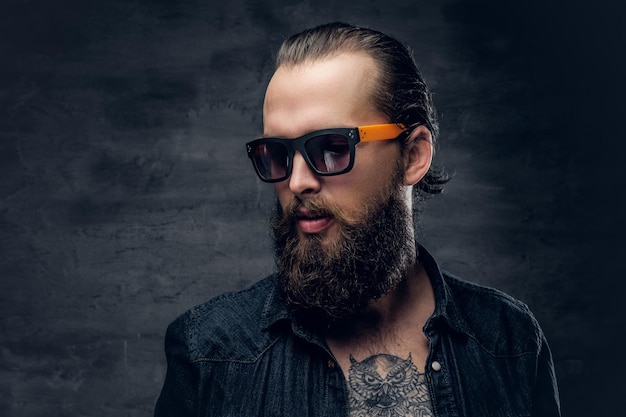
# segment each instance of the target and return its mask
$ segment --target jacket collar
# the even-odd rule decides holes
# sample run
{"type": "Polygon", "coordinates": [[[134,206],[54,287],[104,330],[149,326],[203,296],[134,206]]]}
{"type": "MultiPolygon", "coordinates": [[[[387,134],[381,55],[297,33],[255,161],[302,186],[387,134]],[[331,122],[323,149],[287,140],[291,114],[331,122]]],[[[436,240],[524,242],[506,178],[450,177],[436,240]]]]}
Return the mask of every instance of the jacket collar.
{"type": "MultiPolygon", "coordinates": [[[[449,286],[446,282],[445,276],[442,272],[433,256],[423,246],[418,246],[418,261],[424,268],[431,282],[433,289],[435,300],[435,309],[432,315],[425,325],[424,330],[426,333],[431,327],[438,326],[440,323],[444,323],[454,330],[460,333],[468,334],[468,325],[458,310],[452,293],[449,286]]],[[[292,319],[286,306],[286,302],[283,294],[280,288],[279,276],[275,274],[269,278],[274,281],[271,287],[266,300],[261,319],[261,328],[266,331],[284,321],[291,321],[292,319]]],[[[296,324],[294,324],[294,330],[300,330],[310,335],[310,333],[296,324]]]]}
{"type": "Polygon", "coordinates": [[[433,289],[435,300],[435,310],[425,325],[424,330],[426,332],[440,323],[445,324],[452,329],[463,334],[468,334],[468,325],[459,310],[450,287],[446,281],[446,274],[441,270],[437,262],[431,254],[423,247],[419,245],[418,252],[418,261],[424,268],[431,282],[433,289]]]}

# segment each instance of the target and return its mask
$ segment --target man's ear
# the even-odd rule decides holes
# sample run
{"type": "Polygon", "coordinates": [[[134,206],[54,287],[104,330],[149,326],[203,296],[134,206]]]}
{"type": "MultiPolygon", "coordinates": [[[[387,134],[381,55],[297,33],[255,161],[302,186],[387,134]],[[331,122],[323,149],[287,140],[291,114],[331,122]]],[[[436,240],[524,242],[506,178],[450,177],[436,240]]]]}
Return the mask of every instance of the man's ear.
{"type": "Polygon", "coordinates": [[[432,163],[433,151],[432,136],[430,131],[424,126],[417,126],[406,140],[405,165],[405,171],[404,182],[406,186],[411,186],[417,183],[426,175],[432,163]]]}

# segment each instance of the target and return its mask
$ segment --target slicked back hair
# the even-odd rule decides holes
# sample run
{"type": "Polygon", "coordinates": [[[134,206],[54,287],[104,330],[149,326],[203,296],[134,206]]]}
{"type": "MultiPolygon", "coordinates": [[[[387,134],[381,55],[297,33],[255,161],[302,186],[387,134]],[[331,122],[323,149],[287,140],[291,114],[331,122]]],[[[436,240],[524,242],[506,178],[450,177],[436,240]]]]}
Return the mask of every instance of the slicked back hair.
{"type": "MultiPolygon", "coordinates": [[[[278,52],[275,64],[276,69],[282,66],[291,66],[310,63],[335,56],[342,53],[364,53],[373,58],[378,68],[378,78],[373,94],[373,103],[379,111],[388,116],[392,123],[402,124],[412,129],[421,125],[426,126],[431,133],[434,146],[438,136],[438,126],[435,108],[432,99],[432,95],[409,49],[396,39],[378,31],[354,26],[346,23],[336,22],[315,27],[294,35],[285,40],[278,52]]],[[[441,193],[448,178],[440,171],[431,167],[426,175],[414,188],[414,197],[420,200],[428,195],[441,193]]],[[[400,143],[404,153],[406,147],[406,143],[400,143]]]]}

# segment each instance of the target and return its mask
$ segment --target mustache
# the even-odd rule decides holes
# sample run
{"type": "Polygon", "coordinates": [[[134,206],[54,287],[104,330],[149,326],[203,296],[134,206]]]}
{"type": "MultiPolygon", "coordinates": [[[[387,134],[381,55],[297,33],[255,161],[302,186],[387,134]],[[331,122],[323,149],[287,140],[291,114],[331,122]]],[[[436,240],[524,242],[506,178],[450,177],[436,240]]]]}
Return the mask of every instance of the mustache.
{"type": "Polygon", "coordinates": [[[340,207],[320,197],[309,199],[303,199],[299,197],[294,197],[283,210],[278,202],[279,211],[281,214],[280,222],[294,223],[302,217],[302,212],[306,213],[306,217],[314,218],[317,217],[332,217],[341,224],[348,225],[354,223],[344,212],[340,207]]]}

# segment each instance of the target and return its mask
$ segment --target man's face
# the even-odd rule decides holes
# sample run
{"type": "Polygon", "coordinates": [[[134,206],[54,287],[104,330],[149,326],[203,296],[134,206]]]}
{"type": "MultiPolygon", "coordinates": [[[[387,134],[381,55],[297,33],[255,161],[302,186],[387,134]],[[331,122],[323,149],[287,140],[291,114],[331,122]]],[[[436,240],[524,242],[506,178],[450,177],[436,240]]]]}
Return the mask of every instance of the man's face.
{"type": "MultiPolygon", "coordinates": [[[[332,320],[348,317],[363,309],[365,302],[382,295],[399,280],[413,261],[415,256],[409,189],[405,186],[399,146],[395,141],[378,141],[358,144],[353,170],[339,176],[318,176],[313,173],[299,153],[294,154],[292,174],[288,179],[275,184],[279,207],[274,224],[279,269],[286,281],[287,295],[301,298],[292,302],[307,311],[307,303],[326,303],[325,307],[311,306],[314,311],[332,320]],[[312,287],[320,289],[315,300],[305,300],[312,287]]],[[[320,129],[389,123],[388,117],[376,110],[372,104],[371,91],[376,78],[376,68],[372,59],[363,54],[343,54],[335,57],[292,67],[279,67],[268,87],[264,108],[264,136],[294,138],[320,129]]]]}

